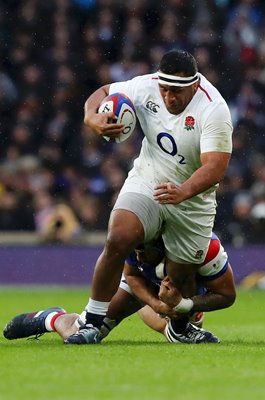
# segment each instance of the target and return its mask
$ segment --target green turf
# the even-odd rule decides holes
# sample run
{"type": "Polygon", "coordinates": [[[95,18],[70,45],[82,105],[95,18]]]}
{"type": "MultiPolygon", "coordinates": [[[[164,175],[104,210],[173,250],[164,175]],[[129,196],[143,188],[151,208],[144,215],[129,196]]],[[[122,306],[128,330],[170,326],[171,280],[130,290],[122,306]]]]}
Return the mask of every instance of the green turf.
{"type": "MultiPolygon", "coordinates": [[[[87,346],[64,346],[57,334],[47,334],[39,340],[26,340],[8,341],[1,336],[0,343],[0,400],[63,399],[91,400],[136,399],[142,400],[161,399],[205,399],[224,400],[229,399],[265,399],[265,292],[252,291],[248,292],[240,291],[235,305],[229,309],[207,314],[204,325],[222,339],[221,345],[174,345],[166,343],[163,337],[151,331],[135,316],[125,320],[101,345],[87,346]]],[[[60,288],[46,289],[8,289],[2,288],[0,296],[1,312],[1,327],[16,314],[57,305],[65,307],[69,311],[81,311],[87,299],[87,291],[83,289],[64,289],[60,288]]]]}

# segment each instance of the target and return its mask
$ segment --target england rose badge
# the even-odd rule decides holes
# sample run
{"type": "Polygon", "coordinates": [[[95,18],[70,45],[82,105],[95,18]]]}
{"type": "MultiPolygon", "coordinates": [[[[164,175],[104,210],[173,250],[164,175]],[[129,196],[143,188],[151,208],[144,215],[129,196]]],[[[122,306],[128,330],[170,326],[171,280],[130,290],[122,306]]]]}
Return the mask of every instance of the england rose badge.
{"type": "Polygon", "coordinates": [[[184,129],[186,129],[188,131],[194,129],[195,121],[195,119],[191,116],[187,116],[185,120],[185,125],[184,129]]]}

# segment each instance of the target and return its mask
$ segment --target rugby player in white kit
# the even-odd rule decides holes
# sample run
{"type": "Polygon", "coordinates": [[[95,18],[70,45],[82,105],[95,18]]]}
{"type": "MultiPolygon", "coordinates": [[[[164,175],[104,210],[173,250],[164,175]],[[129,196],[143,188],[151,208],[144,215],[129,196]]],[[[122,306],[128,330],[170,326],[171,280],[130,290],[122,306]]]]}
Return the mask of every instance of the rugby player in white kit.
{"type": "Polygon", "coordinates": [[[218,182],[223,179],[230,159],[232,148],[232,126],[230,114],[227,104],[216,88],[203,76],[198,72],[196,61],[190,53],[180,50],[174,50],[163,56],[157,73],[141,76],[126,82],[119,82],[101,87],[88,98],[85,105],[85,124],[96,134],[113,138],[121,135],[124,125],[108,122],[115,117],[113,113],[98,114],[97,109],[106,95],[121,91],[130,98],[134,105],[144,136],[141,151],[122,188],[110,217],[107,239],[103,251],[96,262],[92,285],[92,293],[86,308],[86,326],[81,328],[77,334],[67,339],[66,343],[75,344],[93,344],[101,342],[99,329],[107,312],[110,301],[118,288],[126,256],[141,243],[152,240],[163,225],[163,238],[166,250],[166,266],[168,276],[181,293],[180,305],[175,307],[176,311],[187,312],[194,306],[190,297],[195,294],[195,277],[197,266],[202,263],[206,255],[212,233],[216,209],[215,194],[218,182]]]}

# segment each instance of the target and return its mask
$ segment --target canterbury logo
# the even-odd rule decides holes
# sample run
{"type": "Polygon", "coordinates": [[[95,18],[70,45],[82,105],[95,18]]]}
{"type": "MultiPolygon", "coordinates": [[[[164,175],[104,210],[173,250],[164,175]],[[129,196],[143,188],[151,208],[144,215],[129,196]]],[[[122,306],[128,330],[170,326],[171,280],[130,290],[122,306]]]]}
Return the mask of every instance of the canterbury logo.
{"type": "Polygon", "coordinates": [[[158,108],[160,108],[160,106],[152,101],[148,101],[146,104],[146,108],[151,111],[151,112],[156,113],[158,112],[158,108]]]}

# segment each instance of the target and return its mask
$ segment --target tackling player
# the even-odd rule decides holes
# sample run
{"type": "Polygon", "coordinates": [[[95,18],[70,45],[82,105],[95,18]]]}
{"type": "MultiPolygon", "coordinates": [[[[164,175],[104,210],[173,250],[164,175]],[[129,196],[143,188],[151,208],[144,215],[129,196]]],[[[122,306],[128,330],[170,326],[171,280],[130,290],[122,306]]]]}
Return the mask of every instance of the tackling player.
{"type": "MultiPolygon", "coordinates": [[[[236,294],[232,270],[228,262],[227,255],[217,237],[213,235],[204,263],[199,268],[197,274],[197,295],[191,298],[193,302],[192,310],[188,313],[177,313],[174,309],[175,305],[180,302],[180,293],[165,279],[164,248],[161,238],[138,249],[127,258],[124,270],[124,274],[117,292],[111,301],[108,313],[104,320],[100,330],[100,340],[107,336],[112,329],[128,316],[138,311],[140,316],[146,324],[156,331],[164,334],[169,342],[177,342],[197,344],[202,343],[218,343],[219,339],[208,331],[199,328],[202,323],[204,311],[211,311],[231,306],[235,299],[236,294]]],[[[67,338],[76,333],[77,329],[84,324],[85,315],[67,314],[60,308],[52,308],[47,310],[17,316],[8,323],[4,331],[4,336],[8,339],[14,339],[37,335],[50,331],[57,331],[67,343],[67,338]]],[[[86,340],[85,329],[83,329],[83,339],[86,340]]]]}

